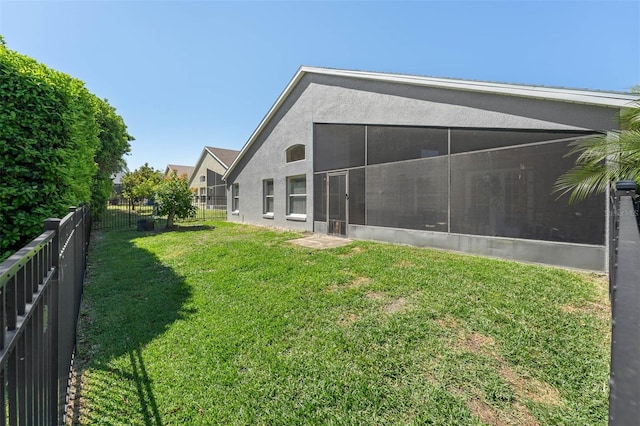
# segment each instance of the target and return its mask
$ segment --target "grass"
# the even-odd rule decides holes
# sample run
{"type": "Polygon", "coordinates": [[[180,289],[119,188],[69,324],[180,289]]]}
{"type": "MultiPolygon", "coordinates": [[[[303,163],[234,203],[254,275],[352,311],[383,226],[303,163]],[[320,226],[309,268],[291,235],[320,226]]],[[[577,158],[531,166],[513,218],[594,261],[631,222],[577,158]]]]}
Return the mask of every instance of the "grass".
{"type": "Polygon", "coordinates": [[[323,424],[540,424],[607,424],[609,312],[606,282],[602,277],[558,269],[372,242],[354,242],[338,249],[312,250],[287,243],[299,234],[220,222],[209,222],[179,227],[177,232],[143,233],[132,231],[102,232],[93,239],[77,352],[82,376],[76,383],[75,422],[82,424],[172,425],[255,424],[274,425],[323,424]]]}

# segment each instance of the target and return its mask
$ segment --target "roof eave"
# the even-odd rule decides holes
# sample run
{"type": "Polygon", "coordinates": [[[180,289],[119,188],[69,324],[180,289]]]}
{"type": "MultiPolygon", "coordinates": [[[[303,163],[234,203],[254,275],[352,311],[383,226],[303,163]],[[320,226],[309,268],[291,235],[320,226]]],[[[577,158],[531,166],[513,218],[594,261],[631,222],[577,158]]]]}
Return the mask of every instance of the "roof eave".
{"type": "Polygon", "coordinates": [[[205,146],[205,150],[206,150],[212,155],[214,159],[220,163],[225,169],[228,169],[228,167],[213,151],[209,149],[211,147],[205,146]]]}
{"type": "Polygon", "coordinates": [[[618,108],[632,107],[633,102],[640,101],[640,96],[632,94],[622,94],[607,92],[592,92],[585,90],[552,88],[540,86],[527,86],[511,84],[424,77],[384,73],[377,73],[303,66],[301,66],[250,137],[223,176],[224,182],[237,165],[276,112],[288,97],[300,80],[308,73],[346,77],[430,87],[505,95],[592,105],[605,107],[618,108]]]}
{"type": "Polygon", "coordinates": [[[518,96],[542,99],[620,108],[629,107],[631,103],[638,100],[640,96],[633,94],[591,91],[587,90],[549,87],[545,86],[531,86],[503,83],[486,82],[478,81],[415,76],[408,75],[332,69],[312,67],[301,67],[302,71],[306,72],[337,76],[407,84],[429,87],[518,96]]]}
{"type": "Polygon", "coordinates": [[[205,147],[202,152],[195,165],[192,173],[189,179],[189,183],[188,184],[190,188],[192,183],[196,175],[196,173],[199,169],[203,162],[205,157],[205,153],[208,152],[207,148],[205,147]]]}
{"type": "Polygon", "coordinates": [[[309,67],[302,66],[297,71],[284,90],[272,106],[258,126],[251,135],[223,176],[222,178],[225,182],[228,176],[254,142],[258,135],[259,135],[275,113],[285,101],[293,89],[302,78],[308,71],[309,67]]]}
{"type": "Polygon", "coordinates": [[[226,164],[217,156],[211,151],[210,147],[205,146],[195,166],[190,179],[189,180],[189,186],[191,186],[192,182],[195,177],[196,173],[195,173],[201,166],[207,153],[213,157],[217,162],[225,168],[225,176],[228,169],[226,164]]]}

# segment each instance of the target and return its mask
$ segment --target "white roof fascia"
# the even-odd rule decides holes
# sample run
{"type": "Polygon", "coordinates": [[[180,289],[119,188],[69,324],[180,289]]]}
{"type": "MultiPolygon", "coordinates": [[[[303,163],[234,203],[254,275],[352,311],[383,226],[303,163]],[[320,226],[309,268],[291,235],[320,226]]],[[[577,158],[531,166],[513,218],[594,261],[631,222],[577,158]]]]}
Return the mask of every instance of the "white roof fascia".
{"type": "Polygon", "coordinates": [[[191,187],[191,185],[201,165],[204,160],[205,156],[205,152],[209,152],[208,151],[205,146],[195,166],[191,176],[189,180],[189,187],[191,187]]]}
{"type": "Polygon", "coordinates": [[[574,89],[501,83],[467,80],[459,80],[444,78],[425,77],[397,74],[390,74],[360,71],[337,70],[325,68],[301,67],[302,71],[321,74],[364,79],[442,88],[501,94],[564,101],[620,108],[629,107],[631,102],[639,100],[640,96],[632,94],[574,89]]]}
{"type": "Polygon", "coordinates": [[[297,72],[252,134],[223,176],[224,181],[252,144],[301,79],[307,73],[353,78],[439,88],[515,96],[568,102],[616,108],[631,107],[633,102],[640,102],[640,95],[620,93],[546,87],[476,81],[439,78],[372,72],[347,70],[302,66],[297,72]]]}
{"type": "Polygon", "coordinates": [[[205,146],[199,158],[198,162],[197,162],[191,177],[189,181],[189,186],[191,186],[191,184],[197,173],[196,173],[199,169],[203,162],[205,157],[205,153],[206,153],[210,154],[213,158],[225,168],[225,176],[228,169],[227,165],[218,158],[214,153],[209,150],[207,146],[205,146]]]}
{"type": "Polygon", "coordinates": [[[613,107],[629,107],[631,102],[639,100],[640,96],[632,94],[559,88],[540,86],[534,86],[500,83],[415,76],[407,75],[344,70],[310,67],[301,67],[302,71],[329,75],[365,79],[433,87],[491,93],[546,99],[613,107]]]}
{"type": "Polygon", "coordinates": [[[272,117],[284,102],[293,89],[302,78],[306,72],[305,67],[301,67],[297,72],[281,94],[252,134],[232,163],[228,168],[222,178],[225,183],[229,174],[250,147],[272,117]]]}
{"type": "Polygon", "coordinates": [[[212,151],[207,148],[209,147],[205,147],[205,150],[211,154],[213,158],[221,164],[225,169],[225,170],[228,169],[228,166],[215,155],[212,151]]]}

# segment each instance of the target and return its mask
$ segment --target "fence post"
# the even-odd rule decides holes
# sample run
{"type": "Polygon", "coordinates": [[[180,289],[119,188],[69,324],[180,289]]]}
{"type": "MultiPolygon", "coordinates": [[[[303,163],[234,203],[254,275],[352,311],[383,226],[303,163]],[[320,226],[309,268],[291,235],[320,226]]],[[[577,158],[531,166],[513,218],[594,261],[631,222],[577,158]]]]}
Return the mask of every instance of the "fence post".
{"type": "Polygon", "coordinates": [[[640,233],[633,200],[636,194],[636,183],[632,181],[622,181],[617,183],[614,199],[617,217],[612,217],[611,220],[617,220],[618,226],[613,231],[612,241],[616,246],[609,249],[616,250],[613,257],[615,261],[609,265],[612,315],[611,358],[609,408],[609,425],[623,425],[636,424],[640,418],[640,355],[640,274],[640,233]]]}
{"type": "Polygon", "coordinates": [[[61,423],[58,417],[59,409],[59,383],[58,379],[59,347],[59,338],[58,334],[59,325],[58,321],[59,315],[59,270],[60,248],[60,227],[61,219],[55,218],[49,218],[44,221],[45,231],[54,231],[55,233],[52,241],[51,260],[52,274],[50,288],[48,308],[48,332],[50,332],[50,371],[50,388],[48,389],[49,399],[49,408],[48,423],[52,425],[57,425],[61,423]]]}

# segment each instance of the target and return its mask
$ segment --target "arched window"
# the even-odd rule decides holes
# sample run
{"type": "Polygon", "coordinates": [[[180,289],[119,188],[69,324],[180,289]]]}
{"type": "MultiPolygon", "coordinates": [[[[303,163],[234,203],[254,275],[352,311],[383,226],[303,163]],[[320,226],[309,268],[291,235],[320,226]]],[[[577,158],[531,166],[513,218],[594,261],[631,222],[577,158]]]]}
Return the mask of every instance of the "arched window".
{"type": "Polygon", "coordinates": [[[299,145],[294,145],[290,147],[286,150],[286,161],[287,163],[306,159],[305,158],[305,146],[301,144],[297,144],[299,145]]]}

